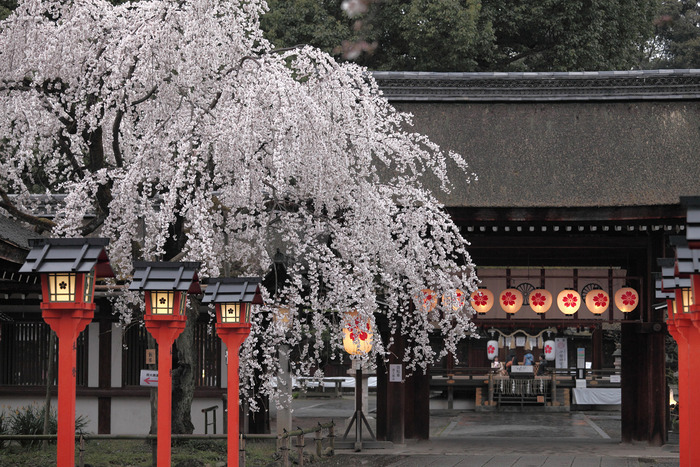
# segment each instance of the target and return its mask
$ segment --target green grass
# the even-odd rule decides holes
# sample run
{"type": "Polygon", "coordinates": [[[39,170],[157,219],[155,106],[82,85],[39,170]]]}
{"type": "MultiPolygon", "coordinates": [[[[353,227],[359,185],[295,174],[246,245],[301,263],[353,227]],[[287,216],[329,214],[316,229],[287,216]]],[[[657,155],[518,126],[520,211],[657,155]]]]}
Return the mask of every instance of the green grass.
{"type": "MultiPolygon", "coordinates": [[[[152,463],[152,447],[144,441],[132,440],[93,440],[86,443],[83,453],[83,464],[95,467],[150,467],[152,463]]],[[[226,440],[191,440],[175,442],[172,448],[172,466],[185,465],[194,467],[215,466],[226,462],[226,440]]],[[[56,448],[55,444],[49,446],[47,450],[24,448],[14,443],[0,450],[0,464],[4,467],[52,467],[56,465],[56,448]]],[[[246,444],[246,464],[251,467],[266,466],[274,460],[275,440],[249,440],[246,444]]],[[[80,450],[76,448],[75,464],[79,466],[80,450]]]]}

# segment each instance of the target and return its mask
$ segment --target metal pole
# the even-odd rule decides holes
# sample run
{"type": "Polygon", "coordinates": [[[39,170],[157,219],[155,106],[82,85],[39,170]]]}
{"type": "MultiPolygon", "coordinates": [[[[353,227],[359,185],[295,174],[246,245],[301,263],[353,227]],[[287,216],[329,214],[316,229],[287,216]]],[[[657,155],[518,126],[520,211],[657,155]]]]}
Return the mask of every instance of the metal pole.
{"type": "Polygon", "coordinates": [[[362,451],[362,412],[363,408],[362,399],[362,394],[363,390],[362,385],[362,371],[361,366],[358,362],[358,366],[356,370],[355,399],[356,410],[355,415],[356,432],[355,451],[362,451]]]}

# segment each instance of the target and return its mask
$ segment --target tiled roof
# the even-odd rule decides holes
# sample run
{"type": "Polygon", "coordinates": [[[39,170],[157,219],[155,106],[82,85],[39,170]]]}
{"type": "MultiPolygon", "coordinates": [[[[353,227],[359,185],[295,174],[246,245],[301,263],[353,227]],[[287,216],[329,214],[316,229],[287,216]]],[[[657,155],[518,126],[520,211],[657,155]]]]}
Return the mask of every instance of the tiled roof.
{"type": "Polygon", "coordinates": [[[29,239],[38,237],[38,234],[24,227],[17,221],[7,217],[0,215],[0,241],[3,241],[23,250],[29,251],[29,239]]]}
{"type": "Polygon", "coordinates": [[[512,73],[447,73],[425,72],[390,72],[376,71],[371,73],[386,97],[391,101],[456,101],[489,102],[576,101],[663,100],[700,99],[700,69],[684,70],[659,70],[580,72],[512,73]]]}

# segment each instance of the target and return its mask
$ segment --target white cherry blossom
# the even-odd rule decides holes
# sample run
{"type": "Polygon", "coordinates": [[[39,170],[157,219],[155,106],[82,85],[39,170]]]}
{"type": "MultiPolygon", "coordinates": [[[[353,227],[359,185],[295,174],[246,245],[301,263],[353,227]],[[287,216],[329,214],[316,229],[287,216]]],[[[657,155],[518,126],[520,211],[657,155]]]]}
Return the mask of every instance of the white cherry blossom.
{"type": "MultiPolygon", "coordinates": [[[[242,375],[249,381],[255,368],[267,376],[263,389],[273,392],[272,377],[277,370],[276,349],[283,342],[297,349],[293,372],[307,375],[322,358],[338,358],[342,351],[343,313],[354,311],[375,330],[372,353],[364,359],[390,352],[393,340],[381,341],[378,330],[382,325],[407,337],[405,360],[410,369],[425,368],[436,356],[427,339],[430,331],[443,334],[446,352],[473,332],[470,304],[458,309],[441,303],[428,314],[419,311],[419,291],[429,287],[440,296],[461,289],[467,296],[475,290],[477,281],[464,238],[427,185],[450,189],[447,166],[459,168],[456,177],[471,177],[463,157],[443,150],[423,136],[410,131],[410,115],[399,113],[383,98],[369,72],[352,64],[337,64],[330,56],[310,47],[278,51],[264,39],[258,21],[268,6],[259,0],[151,0],[112,6],[103,0],[42,1],[24,0],[0,28],[0,191],[15,196],[1,205],[11,214],[39,214],[30,194],[65,194],[51,233],[58,236],[99,235],[111,238],[108,255],[120,279],[128,282],[133,259],[202,261],[201,276],[266,275],[278,250],[286,257],[289,280],[275,291],[265,291],[266,305],[254,314],[253,331],[242,352],[242,375]],[[289,327],[276,324],[268,318],[282,306],[290,309],[289,327]]],[[[129,321],[138,299],[128,293],[114,304],[122,320],[129,321]]],[[[345,2],[350,9],[362,2],[345,2]]]]}

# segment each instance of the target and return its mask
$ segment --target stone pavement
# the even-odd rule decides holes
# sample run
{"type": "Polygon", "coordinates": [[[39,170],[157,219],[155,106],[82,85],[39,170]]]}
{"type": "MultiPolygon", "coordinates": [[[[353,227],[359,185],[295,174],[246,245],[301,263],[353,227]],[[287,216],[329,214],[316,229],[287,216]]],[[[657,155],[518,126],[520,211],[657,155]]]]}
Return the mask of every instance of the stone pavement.
{"type": "MultiPolygon", "coordinates": [[[[466,410],[431,410],[430,441],[407,440],[406,444],[374,449],[365,448],[360,452],[339,448],[334,457],[323,464],[337,466],[417,467],[426,466],[470,466],[514,466],[578,467],[599,466],[611,467],[624,466],[678,466],[678,436],[670,433],[668,445],[657,447],[640,444],[621,444],[620,439],[620,411],[587,411],[563,413],[517,412],[477,412],[466,410]]],[[[334,419],[338,425],[337,436],[342,437],[346,417],[352,416],[353,400],[347,397],[340,399],[295,401],[294,424],[301,426],[334,419]]],[[[375,402],[370,398],[370,417],[375,402]]],[[[355,438],[353,428],[348,438],[355,438]]]]}

